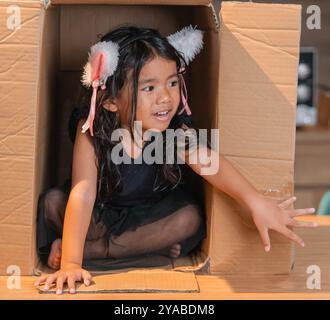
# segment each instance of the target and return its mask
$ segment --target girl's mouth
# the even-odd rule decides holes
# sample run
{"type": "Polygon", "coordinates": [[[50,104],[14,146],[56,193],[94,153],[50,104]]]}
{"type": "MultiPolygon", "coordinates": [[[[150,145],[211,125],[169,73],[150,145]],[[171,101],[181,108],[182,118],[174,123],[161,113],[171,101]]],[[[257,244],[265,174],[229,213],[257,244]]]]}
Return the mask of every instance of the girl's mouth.
{"type": "Polygon", "coordinates": [[[167,121],[170,117],[170,110],[166,110],[164,111],[160,111],[156,113],[153,114],[153,118],[154,117],[157,119],[161,121],[167,121]]]}

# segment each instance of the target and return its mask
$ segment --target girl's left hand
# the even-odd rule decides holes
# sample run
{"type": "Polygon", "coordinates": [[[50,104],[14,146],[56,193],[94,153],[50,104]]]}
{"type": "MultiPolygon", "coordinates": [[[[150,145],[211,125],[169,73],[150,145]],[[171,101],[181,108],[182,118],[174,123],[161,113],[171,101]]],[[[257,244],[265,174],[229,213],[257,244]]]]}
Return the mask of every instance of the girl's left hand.
{"type": "Polygon", "coordinates": [[[270,250],[270,241],[268,231],[271,229],[276,231],[282,234],[288,238],[296,242],[302,246],[304,246],[303,240],[291,230],[287,227],[315,227],[319,226],[315,222],[298,221],[294,219],[294,217],[313,214],[316,210],[314,208],[296,209],[297,210],[287,208],[296,200],[296,197],[290,198],[278,204],[264,197],[254,202],[253,206],[251,209],[252,213],[252,217],[262,239],[264,245],[267,252],[270,250]]]}

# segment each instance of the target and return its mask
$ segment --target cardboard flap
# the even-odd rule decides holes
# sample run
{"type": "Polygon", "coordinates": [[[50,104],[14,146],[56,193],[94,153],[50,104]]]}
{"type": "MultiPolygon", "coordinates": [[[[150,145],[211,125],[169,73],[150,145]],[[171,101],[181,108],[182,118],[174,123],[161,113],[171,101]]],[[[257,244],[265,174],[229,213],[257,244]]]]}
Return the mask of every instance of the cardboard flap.
{"type": "MultiPolygon", "coordinates": [[[[219,36],[220,48],[219,71],[219,107],[218,120],[220,131],[220,151],[232,164],[261,194],[278,201],[286,199],[293,194],[293,177],[295,138],[295,119],[297,92],[297,76],[301,23],[301,5],[240,2],[222,2],[221,15],[221,24],[219,36]]],[[[212,243],[210,251],[211,262],[210,271],[226,273],[248,273],[252,272],[269,273],[289,273],[293,259],[293,250],[292,243],[282,235],[276,232],[270,232],[272,249],[270,253],[265,252],[258,232],[250,216],[228,196],[221,192],[215,192],[214,196],[212,222],[212,243]]]]}
{"type": "Polygon", "coordinates": [[[222,20],[221,31],[219,35],[221,45],[220,60],[219,99],[219,119],[222,136],[221,145],[221,153],[237,158],[266,159],[294,162],[295,120],[297,89],[297,70],[298,66],[301,17],[301,6],[297,5],[264,4],[254,3],[223,2],[221,12],[222,20]]]}
{"type": "MultiPolygon", "coordinates": [[[[76,293],[102,293],[135,292],[200,292],[199,287],[194,272],[187,272],[167,271],[160,269],[144,269],[142,270],[135,270],[118,273],[103,275],[94,275],[91,285],[87,287],[82,283],[76,283],[76,293]]],[[[38,287],[39,293],[56,293],[55,283],[53,286],[47,291],[43,289],[43,285],[38,287]]],[[[63,293],[69,293],[66,284],[63,289],[63,293]]]]}
{"type": "MultiPolygon", "coordinates": [[[[87,0],[49,0],[51,1],[43,0],[52,4],[103,4],[126,5],[151,5],[150,0],[135,0],[137,1],[131,0],[97,0],[93,1],[87,0]]],[[[152,1],[152,5],[207,5],[213,2],[211,1],[213,0],[154,0],[156,1],[152,1]]]]}

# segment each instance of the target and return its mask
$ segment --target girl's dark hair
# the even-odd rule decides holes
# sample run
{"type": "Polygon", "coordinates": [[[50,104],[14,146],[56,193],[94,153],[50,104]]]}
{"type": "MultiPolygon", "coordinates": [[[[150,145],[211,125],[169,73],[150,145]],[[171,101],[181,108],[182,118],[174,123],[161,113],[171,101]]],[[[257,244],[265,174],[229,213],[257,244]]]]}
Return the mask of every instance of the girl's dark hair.
{"type": "MultiPolygon", "coordinates": [[[[98,198],[101,204],[105,204],[114,190],[120,186],[121,177],[119,167],[111,161],[111,153],[112,149],[118,142],[111,141],[111,136],[113,131],[121,127],[120,120],[118,116],[118,112],[111,112],[102,107],[103,102],[109,98],[115,99],[119,94],[124,85],[129,80],[128,75],[131,71],[132,86],[133,90],[132,99],[128,110],[130,115],[128,124],[133,138],[133,127],[136,115],[138,84],[139,75],[143,66],[154,57],[157,56],[176,62],[178,75],[181,67],[186,68],[183,57],[157,30],[130,26],[128,27],[121,27],[110,32],[103,36],[99,41],[113,41],[119,45],[119,57],[118,66],[113,76],[108,79],[106,83],[106,89],[98,91],[96,103],[96,112],[94,122],[94,137],[92,137],[93,142],[97,159],[98,177],[98,187],[97,185],[98,198]]],[[[158,176],[157,178],[158,184],[154,185],[154,191],[162,189],[161,181],[169,183],[174,189],[181,181],[182,172],[179,164],[167,164],[165,160],[162,165],[156,163],[158,176]]],[[[87,119],[89,111],[92,89],[85,89],[85,93],[79,103],[79,109],[76,115],[76,121],[82,118],[87,119]]],[[[191,128],[191,118],[184,114],[179,116],[178,114],[173,117],[169,127],[174,129],[181,128],[183,123],[191,128]]],[[[180,111],[182,107],[182,101],[177,109],[180,111]]],[[[163,139],[165,144],[166,139],[163,139]]]]}

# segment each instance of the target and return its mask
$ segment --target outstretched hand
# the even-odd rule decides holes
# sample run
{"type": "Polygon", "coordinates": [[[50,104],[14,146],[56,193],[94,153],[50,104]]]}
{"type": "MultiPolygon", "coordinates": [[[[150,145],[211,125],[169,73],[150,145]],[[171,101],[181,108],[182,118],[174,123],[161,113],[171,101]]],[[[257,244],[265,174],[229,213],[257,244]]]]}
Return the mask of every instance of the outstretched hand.
{"type": "Polygon", "coordinates": [[[268,252],[270,248],[269,229],[274,230],[282,234],[302,246],[304,246],[303,240],[288,227],[315,227],[319,226],[315,222],[298,221],[294,218],[299,216],[312,214],[315,212],[315,208],[293,209],[288,209],[290,205],[296,201],[296,197],[292,197],[278,204],[266,198],[262,198],[258,201],[255,202],[252,209],[252,217],[260,235],[266,251],[268,252]]]}

